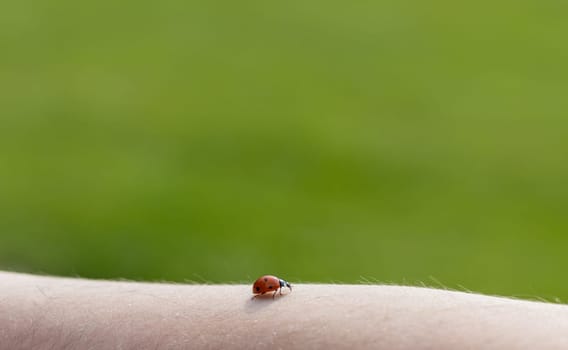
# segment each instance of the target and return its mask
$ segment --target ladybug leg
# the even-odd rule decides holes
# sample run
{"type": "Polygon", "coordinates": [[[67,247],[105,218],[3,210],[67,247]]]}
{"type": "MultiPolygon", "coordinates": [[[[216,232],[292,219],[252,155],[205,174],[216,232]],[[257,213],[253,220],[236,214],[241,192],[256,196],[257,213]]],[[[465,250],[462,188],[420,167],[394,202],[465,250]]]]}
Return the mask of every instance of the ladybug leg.
{"type": "MultiPolygon", "coordinates": [[[[274,300],[276,293],[277,295],[278,289],[274,291],[273,296],[273,298],[274,300]]],[[[279,288],[279,289],[281,293],[281,288],[279,288]]]]}
{"type": "Polygon", "coordinates": [[[265,294],[267,292],[262,292],[264,293],[254,295],[251,299],[252,300],[253,300],[258,297],[265,294]]]}

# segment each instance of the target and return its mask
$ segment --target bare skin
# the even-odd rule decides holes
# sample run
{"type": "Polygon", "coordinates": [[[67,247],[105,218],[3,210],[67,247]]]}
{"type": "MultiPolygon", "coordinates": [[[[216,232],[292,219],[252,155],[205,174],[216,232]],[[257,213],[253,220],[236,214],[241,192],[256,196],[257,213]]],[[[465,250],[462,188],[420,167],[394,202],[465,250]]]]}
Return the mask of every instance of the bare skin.
{"type": "Polygon", "coordinates": [[[0,272],[0,349],[256,349],[305,349],[309,348],[356,349],[365,348],[390,349],[568,349],[568,306],[516,300],[475,294],[423,288],[374,285],[346,285],[294,284],[294,292],[273,298],[269,294],[251,300],[251,285],[193,285],[159,284],[46,277],[0,272]]]}

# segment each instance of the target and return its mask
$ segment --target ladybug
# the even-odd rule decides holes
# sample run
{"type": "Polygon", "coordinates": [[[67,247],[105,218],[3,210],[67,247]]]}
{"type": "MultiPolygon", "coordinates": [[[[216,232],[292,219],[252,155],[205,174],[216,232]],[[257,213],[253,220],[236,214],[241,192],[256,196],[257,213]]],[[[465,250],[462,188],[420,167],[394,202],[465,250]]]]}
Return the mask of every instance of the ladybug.
{"type": "Polygon", "coordinates": [[[292,291],[292,286],[286,281],[277,277],[269,275],[265,275],[257,279],[253,285],[252,291],[254,295],[253,299],[259,295],[263,295],[269,292],[274,292],[272,296],[274,298],[278,291],[282,296],[282,288],[287,287],[292,291]]]}

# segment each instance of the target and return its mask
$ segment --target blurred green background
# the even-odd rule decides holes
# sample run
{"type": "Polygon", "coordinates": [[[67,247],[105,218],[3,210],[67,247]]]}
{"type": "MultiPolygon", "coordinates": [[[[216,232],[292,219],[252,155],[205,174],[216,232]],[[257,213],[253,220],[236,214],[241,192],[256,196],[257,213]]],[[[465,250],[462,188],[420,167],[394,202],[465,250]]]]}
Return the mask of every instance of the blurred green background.
{"type": "Polygon", "coordinates": [[[100,1],[96,2],[11,0],[0,3],[0,269],[99,278],[227,282],[248,281],[268,272],[296,281],[343,282],[373,281],[435,285],[437,280],[448,287],[532,298],[567,300],[568,194],[568,41],[567,2],[552,0],[455,2],[438,0],[374,1],[100,1]]]}

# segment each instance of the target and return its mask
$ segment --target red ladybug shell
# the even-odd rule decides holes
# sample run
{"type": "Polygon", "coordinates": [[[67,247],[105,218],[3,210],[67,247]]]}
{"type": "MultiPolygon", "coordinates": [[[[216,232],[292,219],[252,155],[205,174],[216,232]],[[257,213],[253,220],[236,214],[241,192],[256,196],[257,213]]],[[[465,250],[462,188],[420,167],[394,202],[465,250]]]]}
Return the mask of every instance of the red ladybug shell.
{"type": "Polygon", "coordinates": [[[253,294],[264,294],[268,292],[273,292],[277,291],[280,287],[280,279],[274,276],[269,275],[265,275],[257,279],[253,285],[253,294]]]}

